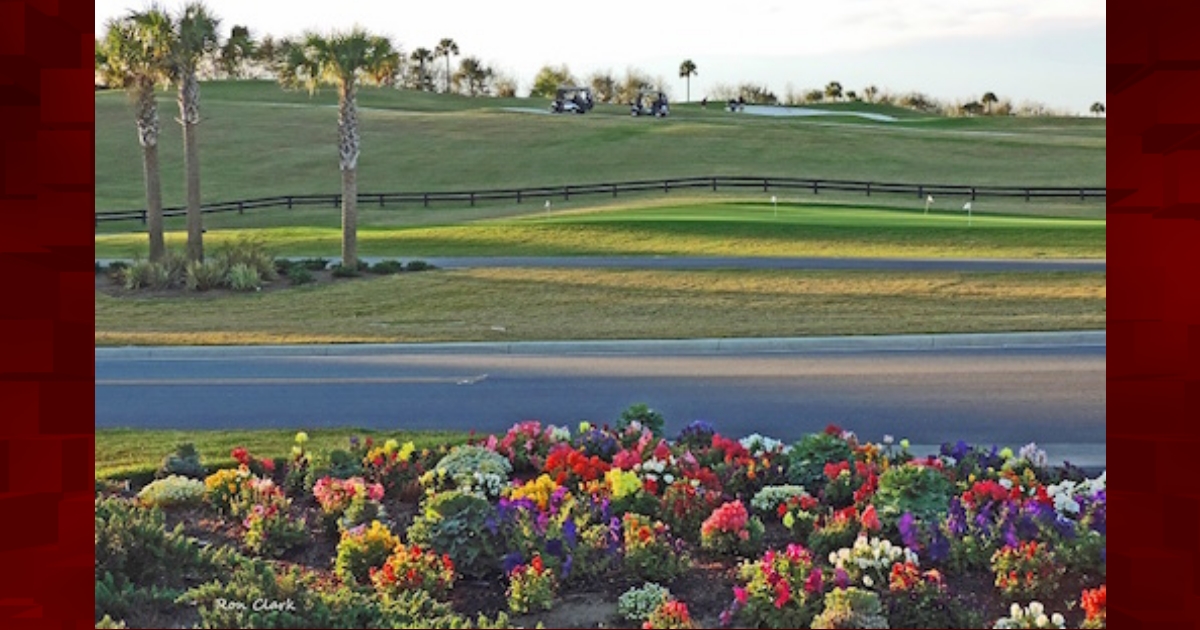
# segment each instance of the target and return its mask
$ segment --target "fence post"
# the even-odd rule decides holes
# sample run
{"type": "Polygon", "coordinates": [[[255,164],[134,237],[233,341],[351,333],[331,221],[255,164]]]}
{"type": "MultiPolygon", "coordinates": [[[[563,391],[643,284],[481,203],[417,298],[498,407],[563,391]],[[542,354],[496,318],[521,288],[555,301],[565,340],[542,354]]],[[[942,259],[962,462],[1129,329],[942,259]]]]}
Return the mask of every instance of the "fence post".
{"type": "Polygon", "coordinates": [[[245,214],[244,213],[244,209],[243,202],[239,200],[238,205],[238,211],[239,215],[245,214]]]}
{"type": "Polygon", "coordinates": [[[669,180],[665,180],[663,181],[664,193],[669,193],[669,180]]]}
{"type": "Polygon", "coordinates": [[[871,182],[867,182],[866,185],[866,196],[870,197],[871,195],[871,182]]]}
{"type": "Polygon", "coordinates": [[[570,186],[564,186],[564,201],[566,201],[570,199],[570,186]]]}
{"type": "Polygon", "coordinates": [[[427,193],[423,193],[423,204],[425,208],[428,208],[429,204],[429,193],[425,192],[427,193]]]}
{"type": "Polygon", "coordinates": [[[1085,191],[1082,187],[1080,190],[1080,201],[1085,201],[1085,191]]]}
{"type": "Polygon", "coordinates": [[[1025,201],[1028,203],[1030,201],[1031,193],[1030,189],[1026,188],[1028,189],[1025,189],[1025,201]]]}
{"type": "Polygon", "coordinates": [[[615,199],[616,198],[618,194],[618,187],[615,183],[612,186],[612,195],[615,199]]]}
{"type": "Polygon", "coordinates": [[[289,210],[293,209],[293,197],[288,195],[287,200],[287,209],[289,210]]]}
{"type": "Polygon", "coordinates": [[[765,178],[763,180],[763,192],[768,192],[769,190],[769,179],[765,178]]]}
{"type": "Polygon", "coordinates": [[[475,197],[476,193],[471,191],[470,196],[470,206],[473,207],[475,206],[475,197]]]}
{"type": "Polygon", "coordinates": [[[717,178],[713,177],[711,181],[712,191],[715,192],[717,191],[717,178]]]}
{"type": "Polygon", "coordinates": [[[516,192],[516,201],[519,205],[522,201],[522,192],[519,188],[516,192]]]}
{"type": "Polygon", "coordinates": [[[918,199],[924,199],[925,197],[923,185],[919,185],[918,188],[918,199]]]}
{"type": "Polygon", "coordinates": [[[812,185],[813,194],[815,195],[819,194],[819,180],[813,180],[812,185]]]}
{"type": "Polygon", "coordinates": [[[146,210],[142,210],[140,214],[141,214],[141,221],[143,225],[146,225],[147,221],[147,212],[146,210]]]}
{"type": "Polygon", "coordinates": [[[379,194],[378,199],[378,204],[381,209],[385,206],[384,196],[383,194],[379,194]]]}
{"type": "Polygon", "coordinates": [[[974,201],[976,200],[976,188],[972,186],[971,191],[971,200],[974,201]]]}

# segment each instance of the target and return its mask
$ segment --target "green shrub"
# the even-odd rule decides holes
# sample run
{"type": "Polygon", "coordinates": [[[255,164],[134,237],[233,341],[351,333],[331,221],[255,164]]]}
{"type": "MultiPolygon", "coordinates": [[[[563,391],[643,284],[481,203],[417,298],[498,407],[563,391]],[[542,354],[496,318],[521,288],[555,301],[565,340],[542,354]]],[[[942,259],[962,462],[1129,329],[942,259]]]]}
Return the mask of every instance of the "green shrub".
{"type": "Polygon", "coordinates": [[[199,454],[192,443],[182,443],[177,446],[175,451],[165,457],[156,475],[159,478],[176,475],[198,479],[203,479],[207,474],[205,468],[201,463],[199,454]]]}
{"type": "Polygon", "coordinates": [[[261,287],[261,280],[258,269],[243,263],[237,263],[230,267],[228,274],[230,288],[237,291],[246,291],[259,290],[261,287]]]}
{"type": "Polygon", "coordinates": [[[422,260],[412,260],[407,263],[405,270],[409,272],[416,272],[437,269],[434,265],[428,263],[422,260]]]}
{"type": "Polygon", "coordinates": [[[287,275],[289,280],[292,285],[301,285],[314,282],[315,279],[311,271],[304,267],[296,266],[291,269],[287,275]]]}
{"type": "Polygon", "coordinates": [[[336,263],[331,266],[332,274],[335,277],[344,278],[360,276],[362,272],[368,270],[370,265],[360,259],[352,265],[344,263],[336,263]]]}
{"type": "Polygon", "coordinates": [[[852,587],[844,589],[837,588],[825,595],[825,609],[813,619],[812,629],[885,629],[889,628],[887,620],[882,614],[882,607],[878,595],[870,591],[852,587]]]}
{"type": "Polygon", "coordinates": [[[139,586],[128,582],[118,582],[110,572],[95,579],[95,618],[99,620],[96,627],[126,628],[124,619],[144,618],[172,614],[176,609],[175,601],[183,589],[150,585],[139,586]],[[113,619],[123,620],[118,622],[113,619]]]}
{"type": "Polygon", "coordinates": [[[926,466],[919,466],[912,463],[890,468],[880,476],[877,491],[872,501],[878,511],[878,515],[884,526],[892,529],[905,512],[910,512],[921,522],[936,522],[946,515],[951,497],[954,493],[953,486],[940,471],[926,466]]]}
{"type": "Polygon", "coordinates": [[[96,629],[123,629],[128,628],[123,620],[114,620],[107,614],[105,614],[102,619],[96,622],[96,629]]]}
{"type": "Polygon", "coordinates": [[[190,261],[185,265],[185,286],[188,290],[197,291],[206,291],[221,286],[225,281],[227,270],[222,262],[215,260],[210,260],[202,262],[190,261]]]}
{"type": "Polygon", "coordinates": [[[118,586],[128,583],[139,585],[178,585],[184,576],[214,574],[220,571],[229,556],[226,552],[214,552],[200,547],[195,540],[184,536],[182,523],[169,533],[165,528],[163,514],[160,509],[140,507],[129,501],[117,498],[103,498],[95,501],[95,569],[97,580],[106,573],[111,574],[118,586]]]}
{"type": "Polygon", "coordinates": [[[441,553],[448,554],[461,574],[470,577],[485,577],[495,575],[499,570],[498,550],[488,525],[494,520],[495,510],[488,501],[476,495],[458,491],[447,491],[432,495],[425,500],[421,514],[417,515],[407,532],[408,542],[441,553]]]}
{"type": "Polygon", "coordinates": [[[278,276],[289,276],[293,271],[295,269],[300,267],[299,263],[291,261],[290,259],[282,258],[277,258],[273,261],[275,272],[278,276]]]}
{"type": "Polygon", "coordinates": [[[170,286],[170,275],[166,265],[140,260],[121,270],[121,279],[125,288],[130,290],[147,289],[161,290],[170,286]]]}
{"type": "Polygon", "coordinates": [[[404,270],[404,264],[397,260],[384,260],[370,267],[369,271],[375,274],[386,275],[399,273],[404,270]]]}
{"type": "Polygon", "coordinates": [[[641,403],[632,405],[622,412],[620,418],[616,424],[616,432],[621,432],[634,422],[638,422],[641,426],[650,430],[655,437],[662,437],[664,430],[665,420],[661,414],[641,403]]]}
{"type": "Polygon", "coordinates": [[[320,258],[307,258],[296,262],[292,268],[301,267],[310,271],[324,271],[328,266],[330,261],[328,259],[320,258]]]}
{"type": "Polygon", "coordinates": [[[125,261],[112,261],[107,268],[107,275],[114,281],[123,282],[124,272],[129,266],[125,261]]]}
{"type": "Polygon", "coordinates": [[[165,478],[157,480],[143,487],[137,496],[139,503],[145,506],[156,506],[162,508],[199,505],[204,500],[207,490],[203,481],[177,475],[172,475],[165,478]]]}
{"type": "Polygon", "coordinates": [[[852,450],[846,441],[837,436],[826,433],[806,435],[801,441],[794,445],[788,455],[788,477],[791,483],[803,486],[808,493],[815,495],[822,490],[826,482],[824,471],[824,464],[851,460],[852,450]]]}
{"type": "Polygon", "coordinates": [[[231,270],[238,265],[244,265],[256,271],[258,277],[266,281],[271,281],[278,277],[274,256],[267,251],[265,243],[262,239],[245,236],[241,236],[236,241],[226,244],[219,248],[215,257],[227,268],[231,270]]]}

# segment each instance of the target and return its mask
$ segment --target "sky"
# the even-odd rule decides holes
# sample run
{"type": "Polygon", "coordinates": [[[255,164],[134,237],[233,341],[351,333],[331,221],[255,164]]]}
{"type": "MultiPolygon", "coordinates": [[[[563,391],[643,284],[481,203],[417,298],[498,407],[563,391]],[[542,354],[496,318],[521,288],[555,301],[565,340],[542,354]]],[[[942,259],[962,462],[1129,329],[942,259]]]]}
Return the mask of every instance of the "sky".
{"type": "MultiPolygon", "coordinates": [[[[677,75],[681,61],[691,59],[699,70],[691,80],[691,95],[696,101],[717,85],[759,84],[783,97],[790,87],[799,93],[838,80],[846,90],[860,90],[871,84],[898,94],[916,90],[946,101],[974,100],[989,90],[1017,105],[1033,101],[1073,113],[1085,114],[1092,103],[1105,100],[1106,4],[1104,0],[731,0],[670,0],[599,3],[548,2],[544,0],[454,0],[407,2],[392,0],[341,0],[337,2],[262,0],[205,0],[209,9],[221,19],[224,35],[234,24],[249,26],[256,38],[268,33],[276,37],[359,26],[390,37],[406,53],[418,47],[433,49],[441,38],[454,38],[463,56],[474,56],[517,80],[524,95],[541,66],[566,64],[581,79],[594,70],[608,70],[619,78],[630,67],[662,79],[674,100],[685,98],[685,81],[677,75]]],[[[149,5],[143,0],[96,0],[96,33],[101,34],[106,20],[149,5]]],[[[178,10],[183,0],[159,0],[167,9],[178,10]]]]}

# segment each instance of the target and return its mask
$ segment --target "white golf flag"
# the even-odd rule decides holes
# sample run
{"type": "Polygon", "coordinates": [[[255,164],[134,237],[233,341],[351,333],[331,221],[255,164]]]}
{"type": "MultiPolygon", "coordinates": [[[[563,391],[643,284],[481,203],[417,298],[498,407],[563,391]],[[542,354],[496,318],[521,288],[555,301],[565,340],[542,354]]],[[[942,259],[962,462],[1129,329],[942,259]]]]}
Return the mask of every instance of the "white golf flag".
{"type": "Polygon", "coordinates": [[[972,206],[971,202],[966,202],[963,207],[963,210],[970,212],[972,208],[972,206]]]}
{"type": "Polygon", "coordinates": [[[933,199],[932,195],[928,195],[930,196],[927,196],[927,203],[932,204],[934,201],[934,197],[933,199]]]}

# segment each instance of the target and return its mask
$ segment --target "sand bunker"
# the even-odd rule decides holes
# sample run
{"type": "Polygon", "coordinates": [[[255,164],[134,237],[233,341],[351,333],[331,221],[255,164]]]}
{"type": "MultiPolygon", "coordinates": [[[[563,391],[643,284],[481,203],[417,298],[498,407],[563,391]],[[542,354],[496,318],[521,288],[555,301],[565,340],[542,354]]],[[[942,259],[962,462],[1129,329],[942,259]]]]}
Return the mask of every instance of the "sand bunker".
{"type": "Polygon", "coordinates": [[[794,116],[854,116],[881,122],[895,122],[899,120],[894,117],[882,114],[839,110],[825,110],[806,108],[753,105],[745,105],[743,113],[752,115],[781,117],[794,116]]]}

